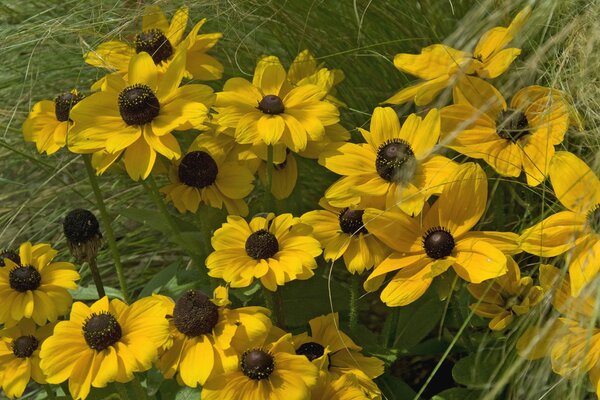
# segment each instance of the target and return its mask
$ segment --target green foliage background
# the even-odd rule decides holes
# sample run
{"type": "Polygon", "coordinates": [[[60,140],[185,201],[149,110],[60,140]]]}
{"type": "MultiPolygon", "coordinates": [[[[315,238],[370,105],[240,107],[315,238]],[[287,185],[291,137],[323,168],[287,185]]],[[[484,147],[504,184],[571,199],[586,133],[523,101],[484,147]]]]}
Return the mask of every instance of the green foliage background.
{"type": "MultiPolygon", "coordinates": [[[[520,58],[506,75],[496,82],[507,97],[526,84],[544,84],[567,91],[582,116],[584,129],[570,132],[562,147],[581,155],[597,171],[600,164],[600,103],[599,1],[569,0],[512,1],[508,0],[267,0],[152,1],[162,7],[169,16],[182,4],[188,5],[192,22],[208,17],[202,32],[223,32],[224,36],[213,53],[225,64],[225,80],[208,83],[218,91],[228,76],[252,77],[255,60],[264,54],[278,55],[287,66],[299,51],[308,48],[329,67],[342,69],[346,76],[336,95],[349,106],[342,113],[342,124],[356,135],[355,127],[367,125],[374,106],[414,79],[395,70],[391,59],[398,52],[418,53],[425,45],[442,42],[458,48],[472,48],[481,33],[492,26],[505,25],[526,4],[532,4],[535,12],[516,41],[524,49],[520,58]]],[[[20,126],[34,103],[75,87],[85,90],[105,72],[83,64],[82,55],[104,41],[116,38],[128,40],[140,28],[143,1],[73,0],[36,0],[32,1],[0,0],[0,191],[0,247],[15,247],[23,241],[49,242],[67,254],[60,223],[68,210],[81,207],[96,210],[81,158],[63,150],[50,157],[38,155],[33,145],[23,143],[20,126]]],[[[518,333],[490,334],[484,321],[468,312],[471,300],[465,290],[457,287],[450,300],[440,301],[439,293],[447,293],[451,282],[442,281],[417,303],[391,314],[373,294],[360,298],[362,326],[355,339],[370,352],[385,359],[390,367],[378,383],[388,399],[411,399],[421,390],[427,399],[450,384],[460,386],[440,393],[438,399],[583,399],[589,389],[586,379],[567,382],[552,374],[548,362],[529,363],[517,358],[511,348],[518,333]]],[[[131,290],[139,297],[158,290],[173,296],[196,284],[197,273],[188,264],[180,245],[192,247],[206,245],[206,234],[222,224],[226,214],[210,209],[200,215],[205,237],[197,234],[198,219],[182,216],[186,242],[173,243],[167,225],[138,185],[121,174],[107,174],[99,179],[111,213],[131,290]]],[[[532,190],[523,183],[500,179],[489,170],[491,192],[489,210],[480,227],[518,232],[559,208],[547,185],[532,190]]],[[[350,280],[341,265],[322,265],[314,279],[285,286],[287,321],[291,329],[298,332],[310,318],[334,309],[346,318],[350,280]]],[[[299,214],[317,207],[317,200],[335,177],[312,161],[301,161],[299,183],[291,199],[277,204],[277,210],[299,214]]],[[[107,286],[118,287],[107,249],[102,251],[98,262],[107,286]]],[[[162,383],[155,373],[146,383],[167,399],[175,395],[176,387],[162,383]]],[[[260,303],[257,286],[236,294],[239,303],[260,303]]],[[[80,300],[92,299],[95,291],[84,288],[73,295],[80,300]]],[[[260,193],[253,194],[252,210],[261,211],[260,193]]],[[[197,398],[197,392],[178,391],[177,398],[197,398]]],[[[92,283],[86,268],[81,283],[85,288],[92,283]]],[[[518,332],[538,317],[531,316],[517,327],[518,332]]],[[[398,109],[403,115],[415,111],[410,105],[398,109]]],[[[524,260],[534,265],[538,260],[524,260]]]]}

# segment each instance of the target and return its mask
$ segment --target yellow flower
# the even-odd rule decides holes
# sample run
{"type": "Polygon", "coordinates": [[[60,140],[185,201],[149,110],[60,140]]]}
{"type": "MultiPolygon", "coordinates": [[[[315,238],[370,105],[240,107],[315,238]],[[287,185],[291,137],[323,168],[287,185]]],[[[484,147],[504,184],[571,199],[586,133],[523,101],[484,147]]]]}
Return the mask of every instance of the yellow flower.
{"type": "Polygon", "coordinates": [[[371,207],[385,209],[398,205],[404,212],[413,215],[419,214],[425,202],[431,195],[441,193],[446,178],[455,168],[456,164],[445,157],[431,154],[440,134],[440,119],[438,110],[432,109],[423,120],[415,114],[410,114],[401,127],[396,111],[388,107],[378,107],[374,110],[370,125],[371,132],[358,128],[367,143],[339,143],[328,146],[319,156],[319,163],[334,172],[344,176],[330,187],[324,195],[331,205],[342,208],[353,206],[360,208],[371,207]]]}
{"type": "Polygon", "coordinates": [[[178,142],[171,132],[175,130],[185,130],[194,127],[201,127],[207,116],[207,106],[213,99],[212,89],[204,85],[186,85],[179,87],[183,75],[185,63],[185,53],[180,52],[171,63],[162,78],[158,81],[158,70],[148,53],[143,52],[132,57],[129,66],[127,81],[118,75],[110,77],[105,91],[95,93],[78,103],[71,111],[71,117],[76,122],[70,133],[69,150],[78,153],[106,152],[101,156],[93,159],[98,173],[102,173],[122,155],[128,175],[134,180],[145,179],[150,173],[155,163],[157,152],[170,159],[179,159],[181,151],[178,142]]]}
{"type": "Polygon", "coordinates": [[[172,341],[172,345],[160,357],[156,365],[168,380],[178,373],[178,377],[186,386],[195,387],[199,384],[204,385],[211,373],[222,373],[224,369],[229,369],[237,364],[237,353],[246,350],[236,348],[240,343],[257,342],[265,338],[272,327],[268,310],[261,307],[244,307],[236,309],[230,309],[218,303],[228,299],[217,298],[219,290],[215,291],[215,298],[209,299],[203,292],[190,290],[176,302],[165,296],[154,296],[165,305],[172,341]]]}
{"type": "Polygon", "coordinates": [[[239,362],[233,370],[209,378],[202,390],[202,400],[208,400],[271,399],[306,400],[310,398],[310,389],[317,383],[318,369],[305,356],[297,355],[293,346],[290,342],[291,334],[286,334],[273,343],[265,343],[259,346],[251,345],[239,357],[239,362]]]}
{"type": "Polygon", "coordinates": [[[233,287],[248,287],[255,278],[260,280],[263,286],[271,291],[275,291],[277,287],[296,279],[304,280],[309,278],[313,275],[313,271],[317,266],[315,259],[322,251],[318,241],[311,236],[312,228],[290,214],[284,214],[276,216],[271,213],[265,216],[255,216],[248,224],[243,218],[235,216],[228,216],[226,223],[214,233],[211,242],[215,251],[209,255],[206,261],[206,265],[209,270],[209,276],[223,279],[233,287]]]}
{"type": "Polygon", "coordinates": [[[323,64],[318,65],[316,59],[309,50],[305,49],[297,55],[292,62],[288,71],[287,77],[291,84],[295,86],[300,86],[304,84],[313,84],[318,86],[325,90],[328,94],[325,99],[339,106],[343,106],[343,103],[332,95],[337,85],[345,78],[343,71],[338,69],[330,70],[322,66],[323,64]]]}
{"type": "Polygon", "coordinates": [[[150,369],[159,349],[169,338],[169,331],[164,308],[151,298],[145,298],[137,301],[130,306],[117,299],[110,300],[105,296],[89,307],[82,302],[73,303],[69,321],[60,321],[56,326],[53,335],[42,344],[40,355],[40,364],[48,383],[58,384],[68,379],[70,395],[75,399],[84,399],[88,396],[91,386],[101,388],[114,381],[124,383],[134,379],[134,373],[150,369]]]}
{"type": "Polygon", "coordinates": [[[210,135],[201,134],[192,144],[183,158],[174,163],[169,172],[170,184],[160,189],[166,195],[167,201],[172,201],[179,212],[184,213],[188,211],[196,213],[201,202],[216,208],[222,208],[224,204],[228,213],[243,216],[248,215],[248,207],[244,199],[254,188],[254,175],[244,166],[238,162],[226,160],[226,155],[221,145],[223,141],[210,135]]]}
{"type": "MultiPolygon", "coordinates": [[[[296,184],[298,171],[296,159],[292,153],[287,152],[286,157],[281,163],[274,163],[272,174],[271,191],[274,197],[279,200],[283,200],[290,196],[296,184]]],[[[260,162],[258,169],[258,175],[263,186],[266,185],[266,170],[267,166],[266,162],[260,162]]]]}
{"type": "Polygon", "coordinates": [[[218,92],[214,108],[218,112],[214,119],[221,133],[232,128],[237,142],[243,144],[285,145],[295,152],[304,150],[309,140],[316,141],[321,140],[325,134],[325,127],[339,122],[339,112],[336,106],[323,100],[328,93],[318,86],[309,83],[294,87],[288,82],[286,72],[277,57],[269,56],[259,60],[255,70],[252,83],[242,78],[231,78],[225,84],[222,92],[218,92]]]}
{"type": "Polygon", "coordinates": [[[550,216],[539,223],[525,230],[521,236],[521,248],[529,253],[544,257],[553,257],[569,251],[568,256],[570,283],[573,296],[578,296],[582,289],[597,275],[600,268],[600,181],[591,169],[582,161],[573,154],[566,152],[556,152],[549,169],[550,180],[557,198],[568,211],[559,212],[550,216]]]}
{"type": "Polygon", "coordinates": [[[550,163],[555,151],[554,146],[562,142],[569,125],[570,115],[570,108],[563,93],[557,90],[538,86],[525,87],[515,94],[509,108],[500,93],[490,85],[478,78],[469,78],[469,83],[464,85],[459,84],[455,93],[455,104],[444,108],[440,111],[441,117],[442,144],[470,157],[484,160],[503,176],[518,177],[524,169],[529,186],[539,185],[546,177],[550,163]]]}
{"type": "Polygon", "coordinates": [[[302,221],[313,227],[313,234],[320,242],[324,250],[323,254],[326,261],[334,261],[343,257],[345,265],[349,272],[359,274],[372,268],[386,258],[390,251],[383,243],[368,231],[364,224],[363,218],[364,210],[358,209],[333,207],[323,198],[319,203],[324,210],[317,210],[306,213],[301,217],[302,221]]]}
{"type": "Polygon", "coordinates": [[[23,124],[23,133],[25,141],[30,142],[34,142],[39,153],[45,153],[49,155],[54,153],[66,144],[67,133],[73,124],[69,118],[70,110],[85,97],[75,89],[71,91],[59,94],[53,101],[47,100],[43,100],[35,104],[32,110],[23,124]]]}
{"type": "Polygon", "coordinates": [[[400,71],[416,76],[424,81],[401,90],[388,99],[383,103],[400,104],[413,100],[418,106],[428,104],[444,89],[456,83],[467,75],[474,75],[488,79],[496,78],[507,70],[514,60],[522,51],[517,48],[506,48],[526,22],[532,9],[528,6],[519,12],[508,27],[494,27],[483,34],[472,53],[458,50],[442,44],[437,44],[426,47],[417,55],[402,53],[395,55],[394,64],[400,71]]]}
{"type": "Polygon", "coordinates": [[[46,383],[44,375],[39,365],[40,361],[39,354],[41,345],[47,337],[51,335],[55,324],[51,323],[38,328],[32,320],[24,319],[14,326],[0,331],[0,386],[9,398],[21,397],[27,385],[31,379],[38,383],[42,384],[46,383]]]}
{"type": "Polygon", "coordinates": [[[384,243],[394,250],[386,259],[375,268],[365,283],[365,290],[376,291],[383,275],[398,270],[383,290],[380,297],[389,306],[400,306],[409,304],[418,299],[429,287],[433,279],[452,267],[459,277],[471,283],[479,283],[505,274],[507,270],[505,253],[510,254],[518,253],[518,235],[506,232],[470,232],[484,214],[487,201],[487,178],[483,170],[475,163],[466,163],[456,171],[435,203],[418,218],[412,218],[399,210],[382,211],[374,209],[367,209],[363,217],[367,228],[384,243]]]}
{"type": "Polygon", "coordinates": [[[488,283],[468,284],[468,291],[480,302],[470,305],[470,307],[476,315],[486,318],[492,319],[489,323],[490,330],[501,331],[508,327],[512,322],[515,315],[518,316],[528,313],[532,307],[538,304],[543,299],[543,291],[541,287],[533,285],[533,279],[528,276],[521,278],[519,266],[511,257],[507,257],[507,273],[499,277],[488,283]]]}
{"type": "Polygon", "coordinates": [[[321,370],[335,378],[347,375],[353,375],[356,379],[358,384],[365,393],[369,399],[380,398],[381,392],[373,380],[384,373],[384,362],[376,358],[364,356],[361,352],[362,348],[354,343],[351,338],[340,330],[338,314],[333,313],[311,319],[309,323],[311,328],[311,335],[304,333],[293,337],[293,342],[296,349],[296,354],[303,355],[321,370]]]}
{"type": "Polygon", "coordinates": [[[311,391],[311,400],[367,400],[369,399],[359,384],[355,375],[350,374],[346,374],[336,378],[331,375],[327,374],[321,372],[317,386],[311,391]]]}
{"type": "MultiPolygon", "coordinates": [[[[174,59],[177,51],[182,51],[186,53],[186,59],[184,68],[186,77],[202,80],[216,80],[221,78],[223,71],[223,65],[210,55],[206,54],[218,41],[222,37],[222,33],[198,34],[199,30],[206,21],[206,18],[197,23],[185,39],[182,38],[188,22],[188,7],[182,7],[178,9],[169,24],[164,14],[158,6],[147,6],[142,20],[142,32],[137,34],[132,44],[118,40],[105,42],[99,45],[97,49],[89,52],[84,55],[85,62],[90,65],[114,71],[121,76],[126,76],[131,58],[142,52],[149,53],[157,67],[158,74],[164,74],[174,59]]],[[[92,89],[106,89],[108,82],[106,76],[94,85],[92,89]]]]}
{"type": "Polygon", "coordinates": [[[53,322],[66,313],[71,305],[72,298],[67,289],[77,289],[76,281],[80,278],[73,264],[66,262],[52,262],[57,252],[47,244],[40,244],[32,245],[29,241],[20,245],[19,254],[20,263],[18,264],[9,258],[4,258],[5,267],[0,269],[0,296],[3,300],[3,305],[0,309],[0,322],[10,326],[25,318],[31,318],[39,325],[43,325],[48,321],[53,322]]]}

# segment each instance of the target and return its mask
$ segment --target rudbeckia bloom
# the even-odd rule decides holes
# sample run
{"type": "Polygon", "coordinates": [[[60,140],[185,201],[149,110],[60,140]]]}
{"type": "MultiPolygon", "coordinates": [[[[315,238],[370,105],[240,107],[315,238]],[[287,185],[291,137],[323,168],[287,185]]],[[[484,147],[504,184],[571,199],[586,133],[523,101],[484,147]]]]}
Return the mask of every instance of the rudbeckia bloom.
{"type": "Polygon", "coordinates": [[[323,100],[327,94],[326,90],[312,84],[304,84],[295,88],[288,82],[286,72],[277,57],[269,56],[259,60],[255,70],[252,83],[242,78],[231,78],[225,84],[222,92],[218,92],[214,108],[217,112],[214,121],[219,127],[220,132],[234,129],[234,137],[238,143],[247,144],[285,145],[293,151],[298,152],[306,149],[308,140],[317,141],[325,135],[325,127],[339,122],[339,111],[335,105],[323,100]]]}
{"type": "Polygon", "coordinates": [[[398,205],[404,212],[413,215],[419,214],[425,202],[430,196],[441,192],[446,178],[455,168],[456,164],[445,157],[431,154],[440,134],[440,119],[438,110],[432,109],[424,119],[414,114],[409,115],[401,127],[397,113],[391,108],[376,107],[373,113],[369,131],[358,128],[367,143],[358,144],[350,143],[339,143],[328,146],[319,156],[319,163],[334,172],[344,176],[330,187],[324,195],[331,205],[341,208],[355,206],[361,208],[370,207],[385,209],[398,205]]]}
{"type": "Polygon", "coordinates": [[[365,400],[369,399],[358,383],[355,375],[350,374],[346,374],[336,378],[331,375],[321,373],[317,386],[311,391],[311,400],[365,400]]]}
{"type": "Polygon", "coordinates": [[[72,302],[72,298],[67,289],[77,289],[76,282],[80,277],[73,264],[66,262],[52,262],[57,253],[47,244],[32,245],[29,241],[20,245],[19,252],[19,265],[9,258],[4,258],[5,267],[0,268],[0,296],[3,300],[3,305],[0,309],[0,322],[10,326],[25,318],[33,319],[39,325],[44,325],[47,321],[54,322],[60,316],[67,312],[72,302]]]}
{"type": "Polygon", "coordinates": [[[418,218],[413,218],[397,209],[384,212],[374,209],[367,209],[363,217],[367,228],[384,243],[394,250],[383,262],[376,266],[364,285],[366,290],[373,291],[379,286],[380,276],[397,271],[380,294],[381,300],[389,306],[400,306],[412,303],[424,294],[434,278],[452,267],[459,277],[468,282],[477,283],[503,275],[507,272],[505,251],[508,255],[518,253],[518,235],[506,232],[476,232],[471,230],[478,222],[484,213],[487,201],[487,178],[482,168],[472,162],[461,166],[449,180],[436,202],[418,218]]]}
{"type": "Polygon", "coordinates": [[[428,104],[444,89],[452,85],[467,75],[474,75],[488,79],[495,78],[505,72],[522,50],[515,48],[506,48],[526,22],[532,9],[528,6],[519,12],[508,27],[494,27],[483,34],[472,53],[455,49],[442,44],[437,44],[426,47],[418,55],[403,53],[397,54],[394,59],[394,65],[401,71],[417,77],[424,81],[401,90],[383,103],[400,104],[413,100],[419,106],[428,104]]]}
{"type": "Polygon", "coordinates": [[[344,80],[345,76],[342,70],[336,69],[330,70],[324,67],[323,64],[318,64],[314,56],[309,50],[305,49],[297,55],[290,65],[288,72],[287,77],[291,84],[295,86],[299,86],[305,84],[313,84],[318,86],[325,90],[328,94],[326,99],[331,102],[338,105],[343,106],[344,104],[332,95],[337,85],[344,80]]]}
{"type": "Polygon", "coordinates": [[[17,325],[0,330],[0,386],[9,398],[20,397],[31,379],[38,383],[42,384],[46,383],[44,375],[39,365],[40,361],[39,357],[40,347],[46,338],[51,335],[54,327],[54,322],[41,327],[36,327],[36,324],[31,320],[27,319],[20,321],[17,325]]]}
{"type": "Polygon", "coordinates": [[[150,369],[159,349],[169,338],[169,331],[164,309],[160,304],[151,298],[145,298],[137,301],[130,306],[117,299],[110,300],[105,296],[97,301],[89,307],[81,302],[74,303],[68,321],[61,321],[56,325],[53,335],[44,342],[40,350],[41,366],[48,383],[58,384],[68,379],[69,392],[74,399],[84,399],[88,396],[91,386],[101,388],[114,381],[124,383],[134,379],[134,373],[150,369]]]}
{"type": "Polygon", "coordinates": [[[508,327],[512,322],[515,316],[523,315],[529,312],[531,308],[540,302],[543,297],[543,291],[541,287],[533,285],[533,280],[530,276],[521,277],[519,267],[512,257],[507,257],[507,273],[489,282],[468,285],[468,291],[480,302],[470,305],[470,307],[476,315],[486,318],[491,318],[489,325],[490,330],[501,331],[508,327]]]}
{"type": "Polygon", "coordinates": [[[313,275],[313,271],[317,266],[315,259],[322,252],[319,242],[311,236],[312,228],[290,214],[284,214],[276,216],[270,212],[266,217],[256,216],[248,223],[243,218],[235,216],[228,216],[225,224],[215,232],[211,240],[212,245],[215,251],[209,255],[206,261],[206,265],[209,270],[209,276],[223,279],[233,287],[248,287],[255,278],[260,280],[263,286],[271,291],[275,291],[277,287],[296,279],[304,280],[309,278],[313,275]]]}
{"type": "MultiPolygon", "coordinates": [[[[89,52],[84,55],[85,62],[90,65],[114,71],[121,76],[126,75],[131,58],[142,52],[150,54],[157,68],[159,74],[165,73],[178,50],[186,53],[185,71],[186,77],[202,80],[216,80],[221,78],[223,71],[223,67],[221,63],[207,53],[218,41],[222,37],[222,33],[197,34],[207,19],[203,19],[197,23],[185,39],[183,37],[188,21],[188,7],[182,7],[178,9],[172,19],[170,24],[159,6],[147,6],[142,21],[142,32],[135,35],[133,43],[129,43],[121,41],[110,41],[100,44],[97,49],[89,52]]],[[[94,85],[92,89],[105,89],[108,82],[106,76],[94,85]]]]}
{"type": "Polygon", "coordinates": [[[335,377],[350,375],[355,376],[358,384],[365,393],[369,399],[381,397],[381,392],[377,386],[372,380],[384,373],[384,362],[374,357],[367,357],[362,354],[362,348],[354,343],[351,338],[340,330],[338,314],[333,313],[314,318],[309,321],[311,331],[310,335],[304,333],[293,337],[293,343],[297,354],[305,356],[322,371],[335,377]]]}
{"type": "Polygon", "coordinates": [[[225,288],[221,287],[215,291],[215,298],[211,299],[202,292],[191,290],[187,292],[176,302],[165,296],[154,296],[165,304],[172,344],[160,357],[155,365],[168,380],[177,373],[179,378],[186,386],[193,387],[204,384],[213,371],[220,373],[231,366],[236,367],[238,360],[236,346],[242,343],[259,342],[267,336],[272,326],[267,309],[260,307],[244,307],[236,309],[227,309],[228,301],[225,288]],[[218,297],[223,291],[225,295],[222,299],[218,297]]]}
{"type": "Polygon", "coordinates": [[[23,124],[23,133],[25,141],[30,142],[34,142],[39,153],[45,153],[49,155],[54,153],[66,144],[67,134],[73,124],[70,118],[70,110],[85,97],[75,89],[71,91],[59,94],[53,101],[47,100],[43,100],[35,104],[32,110],[23,124]]]}
{"type": "Polygon", "coordinates": [[[303,355],[297,355],[293,346],[290,342],[291,334],[286,334],[273,343],[264,343],[260,346],[252,345],[241,354],[236,368],[223,374],[219,374],[210,378],[202,388],[202,400],[268,399],[305,400],[310,399],[310,389],[317,383],[318,369],[303,355]]]}
{"type": "Polygon", "coordinates": [[[216,208],[222,208],[224,204],[229,214],[240,215],[244,216],[248,214],[248,207],[244,199],[254,189],[254,176],[246,167],[239,162],[226,160],[226,154],[221,148],[221,141],[213,136],[201,134],[192,144],[185,155],[172,166],[169,173],[170,184],[160,189],[166,195],[167,201],[172,201],[179,212],[184,213],[188,211],[196,213],[200,204],[204,203],[216,208]]]}
{"type": "MultiPolygon", "coordinates": [[[[281,163],[274,163],[272,174],[271,191],[274,197],[280,201],[289,197],[296,185],[298,172],[296,159],[291,152],[287,152],[286,157],[281,163]]],[[[263,186],[266,185],[266,170],[267,166],[266,162],[260,162],[258,169],[258,175],[263,186]]]]}
{"type": "Polygon", "coordinates": [[[600,181],[591,169],[581,160],[571,153],[565,152],[556,152],[550,166],[549,175],[554,192],[559,201],[567,210],[551,215],[539,223],[525,230],[521,236],[521,247],[524,251],[543,257],[553,257],[569,251],[568,256],[570,284],[573,296],[577,296],[585,286],[597,275],[600,268],[600,181]]]}
{"type": "Polygon", "coordinates": [[[208,86],[191,84],[179,87],[183,75],[185,63],[185,52],[179,53],[171,63],[162,78],[158,81],[158,70],[149,54],[144,52],[132,57],[129,65],[128,81],[119,76],[110,77],[106,90],[93,94],[80,102],[72,109],[71,116],[76,126],[70,131],[69,150],[78,153],[99,153],[104,152],[102,157],[92,159],[98,173],[102,173],[122,155],[127,172],[133,180],[145,179],[150,173],[155,163],[157,152],[170,159],[178,159],[181,153],[178,142],[171,132],[177,130],[201,127],[207,116],[207,106],[212,100],[212,90],[208,86]]]}
{"type": "Polygon", "coordinates": [[[512,99],[509,108],[499,92],[480,79],[471,78],[468,85],[459,85],[455,93],[455,104],[444,108],[440,111],[442,123],[442,144],[470,157],[484,160],[503,176],[517,177],[525,170],[527,182],[531,187],[541,183],[547,175],[550,162],[554,154],[554,146],[561,143],[568,128],[570,119],[570,108],[563,93],[557,90],[538,86],[531,86],[519,90],[512,99]]]}
{"type": "Polygon", "coordinates": [[[313,227],[313,236],[318,239],[324,249],[323,256],[326,261],[334,261],[342,257],[347,270],[354,274],[360,274],[378,264],[390,254],[388,248],[378,239],[368,231],[364,224],[363,218],[364,210],[351,208],[339,208],[331,206],[324,198],[319,203],[324,210],[316,210],[305,213],[301,218],[303,222],[313,227]]]}

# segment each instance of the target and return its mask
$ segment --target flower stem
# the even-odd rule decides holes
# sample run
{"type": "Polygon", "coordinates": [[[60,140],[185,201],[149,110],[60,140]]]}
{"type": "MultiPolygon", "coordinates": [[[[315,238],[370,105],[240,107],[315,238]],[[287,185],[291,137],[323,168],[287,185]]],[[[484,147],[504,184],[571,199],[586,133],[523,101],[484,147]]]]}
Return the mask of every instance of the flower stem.
{"type": "Polygon", "coordinates": [[[112,255],[121,291],[126,302],[130,301],[123,267],[111,223],[111,219],[106,208],[94,169],[91,163],[91,155],[85,155],[83,156],[87,174],[94,193],[99,211],[104,224],[105,235],[112,255]]]}
{"type": "Polygon", "coordinates": [[[118,393],[121,400],[129,400],[130,398],[130,396],[126,386],[124,383],[118,383],[114,383],[118,393]]]}
{"type": "Polygon", "coordinates": [[[88,263],[95,285],[97,289],[99,298],[103,298],[105,295],[105,291],[99,270],[97,264],[96,258],[92,256],[88,263]]]}
{"type": "Polygon", "coordinates": [[[268,144],[267,151],[266,171],[265,194],[265,204],[266,212],[274,212],[273,207],[273,197],[271,192],[272,184],[273,171],[274,167],[273,160],[273,146],[268,144]]]}
{"type": "Polygon", "coordinates": [[[146,388],[143,387],[139,379],[135,374],[133,379],[132,384],[134,391],[134,392],[136,399],[142,400],[146,400],[148,398],[146,388]]]}
{"type": "Polygon", "coordinates": [[[281,291],[277,290],[274,292],[272,292],[263,286],[263,296],[265,300],[265,304],[272,312],[275,322],[277,326],[283,329],[285,328],[285,320],[283,306],[283,299],[281,293],[281,291]]]}
{"type": "Polygon", "coordinates": [[[359,292],[361,280],[360,275],[354,273],[351,277],[350,297],[349,312],[349,327],[351,332],[355,331],[358,325],[358,304],[359,292]]]}
{"type": "Polygon", "coordinates": [[[52,386],[48,384],[44,385],[43,386],[47,394],[47,399],[52,400],[56,399],[55,391],[54,390],[52,386]]]}

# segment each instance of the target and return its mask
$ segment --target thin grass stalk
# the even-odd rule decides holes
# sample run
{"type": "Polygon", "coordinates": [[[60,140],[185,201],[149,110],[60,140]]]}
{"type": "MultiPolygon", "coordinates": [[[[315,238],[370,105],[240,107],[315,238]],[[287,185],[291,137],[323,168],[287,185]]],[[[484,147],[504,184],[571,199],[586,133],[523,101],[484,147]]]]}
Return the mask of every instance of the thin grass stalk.
{"type": "Polygon", "coordinates": [[[360,275],[354,274],[350,276],[351,282],[350,290],[349,309],[349,327],[351,332],[355,332],[358,325],[358,306],[359,292],[361,280],[360,275]]]}
{"type": "Polygon", "coordinates": [[[273,197],[271,192],[272,184],[273,171],[274,167],[273,162],[273,146],[268,144],[267,151],[266,179],[265,188],[265,204],[266,212],[270,212],[274,211],[273,208],[273,197]]]}

